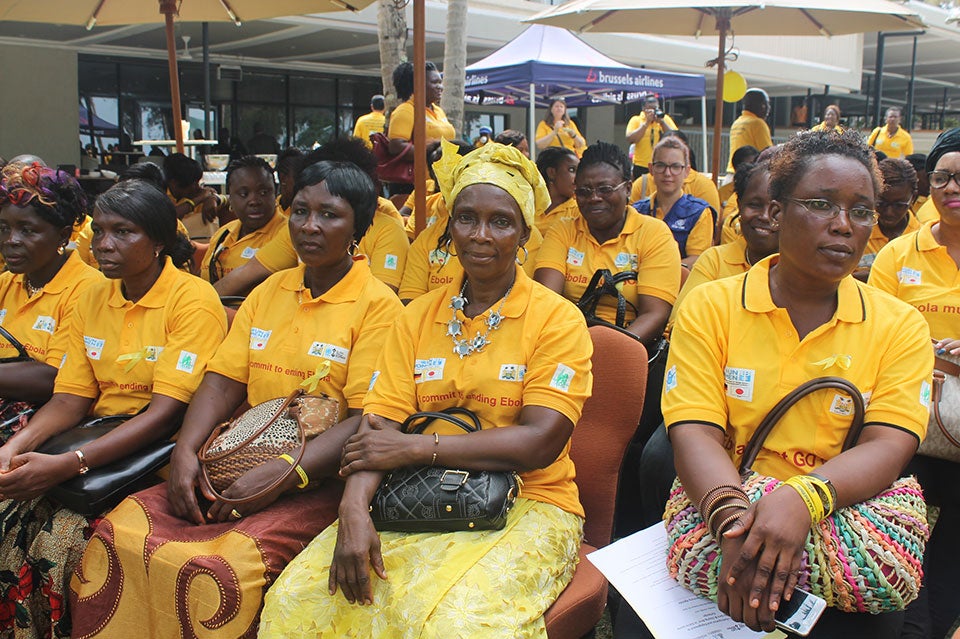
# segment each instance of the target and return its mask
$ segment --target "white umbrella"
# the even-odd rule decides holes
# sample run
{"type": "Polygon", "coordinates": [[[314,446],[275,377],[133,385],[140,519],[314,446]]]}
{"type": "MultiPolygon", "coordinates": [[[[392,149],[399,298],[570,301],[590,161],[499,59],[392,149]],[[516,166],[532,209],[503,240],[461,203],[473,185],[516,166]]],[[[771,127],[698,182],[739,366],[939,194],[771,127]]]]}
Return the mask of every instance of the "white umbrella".
{"type": "Polygon", "coordinates": [[[720,135],[722,127],[722,106],[726,34],[784,36],[825,36],[878,31],[895,31],[923,27],[918,15],[901,3],[888,0],[774,0],[747,2],[735,0],[642,0],[574,0],[546,10],[526,20],[583,32],[647,33],[664,35],[719,36],[717,68],[716,111],[712,164],[715,181],[720,171],[720,135]]]}

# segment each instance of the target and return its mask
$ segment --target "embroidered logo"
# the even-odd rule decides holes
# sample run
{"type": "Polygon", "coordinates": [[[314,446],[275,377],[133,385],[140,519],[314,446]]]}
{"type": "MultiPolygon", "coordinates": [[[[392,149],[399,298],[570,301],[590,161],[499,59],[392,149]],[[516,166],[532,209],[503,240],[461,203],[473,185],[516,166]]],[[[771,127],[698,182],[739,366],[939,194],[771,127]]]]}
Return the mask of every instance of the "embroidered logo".
{"type": "Polygon", "coordinates": [[[38,316],[32,328],[35,330],[46,332],[53,335],[56,325],[56,320],[50,316],[44,316],[38,316]]]}
{"type": "Polygon", "coordinates": [[[380,375],[380,370],[375,370],[372,374],[368,388],[368,392],[373,389],[376,382],[380,375]]]}
{"type": "Polygon", "coordinates": [[[384,261],[384,268],[390,270],[398,270],[398,256],[390,254],[386,254],[384,261]]]}
{"type": "Polygon", "coordinates": [[[667,371],[665,378],[665,392],[668,392],[676,388],[677,384],[677,375],[676,364],[667,371]]]}
{"type": "Polygon", "coordinates": [[[99,339],[87,336],[83,336],[86,354],[89,359],[96,360],[100,360],[102,355],[102,351],[105,343],[103,339],[99,339]]]}
{"type": "Polygon", "coordinates": [[[835,394],[828,412],[844,417],[852,415],[854,406],[852,398],[846,395],[835,394]]]}
{"type": "Polygon", "coordinates": [[[250,259],[254,257],[258,250],[257,248],[249,247],[245,247],[241,253],[241,258],[246,259],[250,259]]]}
{"type": "Polygon", "coordinates": [[[573,247],[568,247],[567,263],[573,266],[582,266],[583,264],[585,253],[577,250],[573,247]]]}
{"type": "Polygon", "coordinates": [[[251,327],[250,346],[249,345],[250,350],[264,350],[272,333],[272,330],[265,330],[254,327],[251,327]]]}
{"type": "Polygon", "coordinates": [[[637,254],[622,253],[621,251],[615,258],[614,263],[617,269],[624,270],[630,270],[634,271],[638,270],[638,265],[639,263],[637,254]]]}
{"type": "Polygon", "coordinates": [[[314,342],[308,350],[308,355],[316,357],[321,357],[342,364],[346,364],[349,356],[350,349],[320,342],[314,342]]]}
{"type": "Polygon", "coordinates": [[[7,309],[5,307],[4,309],[0,309],[0,325],[2,325],[4,321],[5,317],[7,313],[7,309]]]}
{"type": "Polygon", "coordinates": [[[176,370],[191,374],[193,373],[197,360],[197,354],[185,350],[181,350],[177,361],[176,370]]]}
{"type": "Polygon", "coordinates": [[[904,267],[897,272],[898,280],[901,284],[908,285],[921,285],[921,271],[904,267]]]}
{"type": "Polygon", "coordinates": [[[158,360],[160,353],[165,349],[160,346],[147,346],[144,350],[145,355],[144,359],[149,362],[155,362],[158,360]]]}
{"type": "Polygon", "coordinates": [[[445,358],[432,358],[428,359],[419,359],[415,360],[414,373],[414,380],[417,384],[429,381],[434,381],[443,379],[443,375],[445,363],[445,358]]]}
{"type": "Polygon", "coordinates": [[[524,379],[526,371],[526,367],[524,365],[512,364],[505,364],[500,367],[498,379],[502,381],[522,382],[524,379]]]}
{"type": "Polygon", "coordinates": [[[575,370],[561,363],[557,367],[557,368],[549,384],[552,387],[564,392],[569,392],[570,387],[575,375],[575,370]]]}
{"type": "Polygon", "coordinates": [[[755,377],[755,370],[749,369],[729,367],[725,367],[724,372],[726,395],[740,400],[750,402],[753,394],[755,377]]]}

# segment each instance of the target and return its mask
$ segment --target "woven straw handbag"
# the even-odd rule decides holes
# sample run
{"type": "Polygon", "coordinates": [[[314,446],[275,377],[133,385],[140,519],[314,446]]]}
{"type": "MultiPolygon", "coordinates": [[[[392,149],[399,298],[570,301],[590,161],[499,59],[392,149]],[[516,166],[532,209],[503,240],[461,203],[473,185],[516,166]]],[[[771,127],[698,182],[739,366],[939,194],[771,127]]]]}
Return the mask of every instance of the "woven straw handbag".
{"type": "MultiPolygon", "coordinates": [[[[825,599],[828,605],[844,611],[877,613],[900,610],[916,598],[921,584],[923,552],[929,535],[925,505],[919,484],[911,477],[900,479],[871,499],[839,510],[812,527],[805,544],[798,587],[825,599]]],[[[665,510],[664,519],[670,545],[667,562],[671,576],[687,589],[716,601],[721,563],[720,545],[708,530],[697,509],[676,479],[665,510]]],[[[744,491],[753,503],[782,483],[749,470],[768,434],[788,409],[804,396],[822,389],[838,389],[850,395],[854,405],[854,418],[843,446],[844,451],[855,445],[863,426],[864,406],[862,395],[850,381],[835,377],[822,377],[806,382],[782,399],[762,421],[745,449],[740,468],[744,491]]]]}

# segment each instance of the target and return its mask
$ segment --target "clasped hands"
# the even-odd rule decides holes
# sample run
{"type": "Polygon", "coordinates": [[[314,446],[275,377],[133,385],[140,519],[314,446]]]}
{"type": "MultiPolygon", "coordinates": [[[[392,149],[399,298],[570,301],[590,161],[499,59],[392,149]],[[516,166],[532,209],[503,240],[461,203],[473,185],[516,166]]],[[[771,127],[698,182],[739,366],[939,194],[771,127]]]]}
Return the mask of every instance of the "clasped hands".
{"type": "Polygon", "coordinates": [[[73,453],[54,455],[32,452],[23,452],[13,439],[0,447],[0,499],[10,499],[22,501],[34,498],[44,494],[53,487],[79,474],[79,461],[73,453]]]}

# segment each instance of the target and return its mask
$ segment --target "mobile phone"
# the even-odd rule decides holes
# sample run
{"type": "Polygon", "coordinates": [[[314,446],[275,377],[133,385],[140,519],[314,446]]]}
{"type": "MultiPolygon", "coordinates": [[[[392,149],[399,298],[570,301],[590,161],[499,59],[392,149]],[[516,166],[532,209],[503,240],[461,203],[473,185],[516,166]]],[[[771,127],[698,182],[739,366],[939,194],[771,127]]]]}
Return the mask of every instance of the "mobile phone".
{"type": "Polygon", "coordinates": [[[807,636],[813,628],[826,608],[825,600],[808,592],[795,588],[790,600],[781,599],[780,605],[775,616],[775,624],[778,628],[794,635],[807,636]]]}

